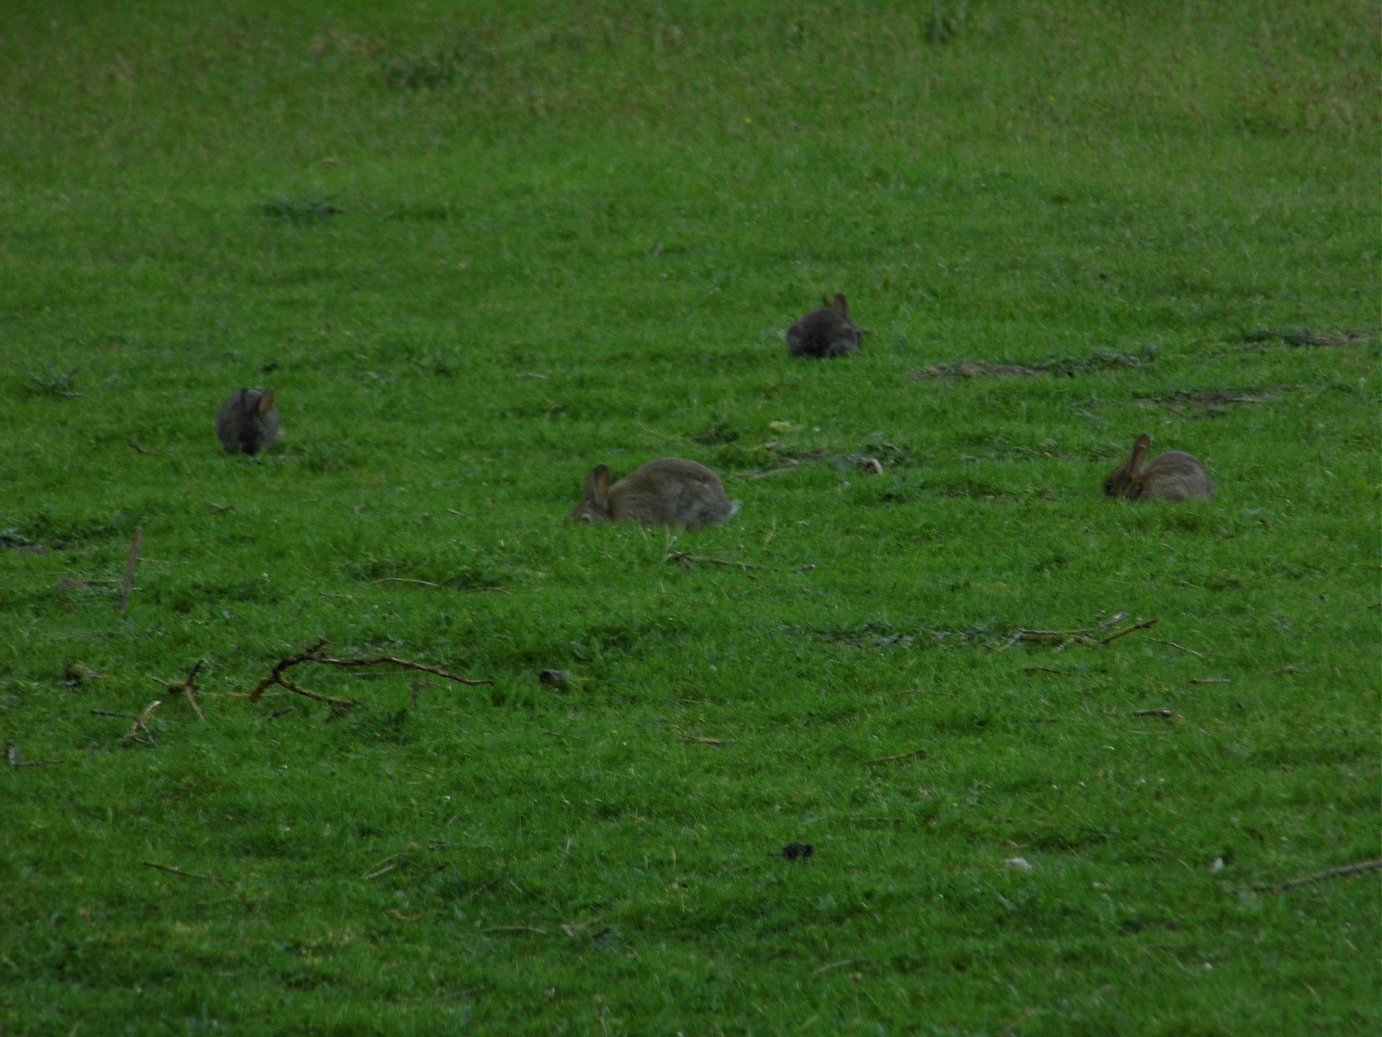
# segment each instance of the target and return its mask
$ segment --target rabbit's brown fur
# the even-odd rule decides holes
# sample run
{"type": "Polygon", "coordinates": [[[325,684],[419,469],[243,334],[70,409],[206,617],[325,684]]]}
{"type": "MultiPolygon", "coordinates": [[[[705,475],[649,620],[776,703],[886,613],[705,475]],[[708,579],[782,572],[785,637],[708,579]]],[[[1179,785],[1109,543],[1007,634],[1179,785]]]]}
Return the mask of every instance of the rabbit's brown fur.
{"type": "Polygon", "coordinates": [[[846,296],[837,293],[833,300],[823,298],[823,306],[805,315],[789,329],[786,336],[789,352],[791,356],[832,357],[851,353],[859,348],[860,331],[850,318],[846,296]]]}
{"type": "Polygon", "coordinates": [[[220,411],[216,428],[218,438],[226,451],[252,455],[274,444],[280,429],[280,417],[274,406],[273,390],[241,389],[227,400],[220,411]]]}
{"type": "Polygon", "coordinates": [[[664,458],[647,463],[612,485],[610,469],[603,464],[595,467],[587,476],[583,499],[569,515],[569,520],[596,523],[615,521],[637,521],[647,525],[666,525],[693,528],[726,521],[739,511],[739,502],[728,500],[717,473],[696,462],[679,458],[664,458]]]}
{"type": "Polygon", "coordinates": [[[1212,496],[1213,485],[1202,463],[1191,454],[1180,451],[1169,451],[1144,464],[1151,443],[1150,438],[1145,432],[1137,437],[1130,460],[1110,474],[1105,481],[1104,488],[1106,496],[1134,500],[1162,499],[1169,500],[1206,499],[1212,496]]]}

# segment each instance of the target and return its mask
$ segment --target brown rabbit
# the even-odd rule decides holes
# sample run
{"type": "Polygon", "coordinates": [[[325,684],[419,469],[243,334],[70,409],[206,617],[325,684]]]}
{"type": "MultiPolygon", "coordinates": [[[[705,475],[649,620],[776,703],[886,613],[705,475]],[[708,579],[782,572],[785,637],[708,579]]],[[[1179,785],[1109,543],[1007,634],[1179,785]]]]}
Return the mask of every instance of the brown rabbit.
{"type": "Polygon", "coordinates": [[[612,485],[610,469],[602,464],[595,467],[587,477],[582,501],[569,515],[569,520],[596,523],[631,520],[648,525],[666,525],[693,528],[726,521],[739,512],[740,502],[729,500],[716,473],[697,462],[678,458],[664,458],[647,463],[612,485]]]}
{"type": "Polygon", "coordinates": [[[225,450],[252,455],[274,443],[280,430],[280,417],[274,406],[273,390],[241,389],[230,397],[221,409],[216,426],[217,435],[225,450]]]}
{"type": "Polygon", "coordinates": [[[845,295],[836,293],[834,300],[823,299],[823,306],[805,315],[790,328],[786,335],[789,352],[791,356],[830,357],[845,355],[856,351],[859,347],[861,332],[850,318],[845,295]]]}
{"type": "Polygon", "coordinates": [[[1134,500],[1155,499],[1175,500],[1206,499],[1212,496],[1213,485],[1202,463],[1193,455],[1180,451],[1169,451],[1157,457],[1149,463],[1143,464],[1151,444],[1149,436],[1145,433],[1138,436],[1129,461],[1109,475],[1104,484],[1105,496],[1134,500]]]}

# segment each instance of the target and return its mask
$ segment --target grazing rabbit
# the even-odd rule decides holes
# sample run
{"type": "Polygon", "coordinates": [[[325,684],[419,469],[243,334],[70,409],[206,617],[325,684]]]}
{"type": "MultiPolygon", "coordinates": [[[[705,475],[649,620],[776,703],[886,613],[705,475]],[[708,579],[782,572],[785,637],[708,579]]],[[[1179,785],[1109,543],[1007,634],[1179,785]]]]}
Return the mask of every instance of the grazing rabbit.
{"type": "Polygon", "coordinates": [[[663,458],[645,464],[611,486],[609,468],[601,463],[587,475],[582,502],[569,514],[569,520],[593,523],[632,520],[648,525],[666,525],[693,528],[726,521],[739,512],[740,502],[729,500],[716,473],[697,462],[678,458],[663,458]]]}
{"type": "Polygon", "coordinates": [[[217,435],[225,450],[252,455],[273,444],[280,430],[280,417],[274,406],[273,390],[241,389],[227,400],[221,410],[216,427],[217,435]]]}
{"type": "Polygon", "coordinates": [[[823,307],[806,314],[789,329],[786,336],[790,356],[831,357],[848,354],[858,350],[861,332],[850,318],[845,295],[836,293],[834,301],[823,299],[823,307]]]}
{"type": "Polygon", "coordinates": [[[1161,499],[1169,500],[1206,499],[1213,494],[1212,484],[1202,463],[1191,454],[1179,451],[1166,452],[1145,465],[1143,463],[1151,445],[1150,437],[1145,433],[1138,436],[1130,460],[1108,476],[1103,487],[1108,497],[1121,497],[1128,500],[1161,499]]]}

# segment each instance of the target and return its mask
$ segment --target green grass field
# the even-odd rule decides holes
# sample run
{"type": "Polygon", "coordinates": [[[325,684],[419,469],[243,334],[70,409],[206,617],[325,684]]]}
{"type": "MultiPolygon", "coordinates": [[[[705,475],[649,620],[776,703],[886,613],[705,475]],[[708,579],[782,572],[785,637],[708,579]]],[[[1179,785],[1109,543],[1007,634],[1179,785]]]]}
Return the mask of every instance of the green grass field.
{"type": "Polygon", "coordinates": [[[746,3],[83,3],[55,0],[0,10],[0,474],[0,823],[0,1034],[575,1034],[1263,1035],[1376,1033],[1381,1025],[1382,507],[1380,9],[1362,1],[1110,5],[1092,2],[746,3]],[[563,523],[594,463],[622,473],[666,454],[710,464],[744,508],[730,524],[694,532],[563,523]],[[1106,501],[1101,484],[1140,433],[1203,458],[1217,486],[1208,503],[1106,501]],[[220,451],[216,409],[239,386],[273,387],[285,427],[276,448],[254,460],[220,451]],[[837,290],[867,333],[860,353],[832,362],[788,359],[784,329],[837,290]],[[285,685],[255,686],[322,638],[331,658],[405,660],[491,683],[464,684],[404,665],[293,664],[285,685]],[[199,663],[194,700],[174,688],[199,663]]]}

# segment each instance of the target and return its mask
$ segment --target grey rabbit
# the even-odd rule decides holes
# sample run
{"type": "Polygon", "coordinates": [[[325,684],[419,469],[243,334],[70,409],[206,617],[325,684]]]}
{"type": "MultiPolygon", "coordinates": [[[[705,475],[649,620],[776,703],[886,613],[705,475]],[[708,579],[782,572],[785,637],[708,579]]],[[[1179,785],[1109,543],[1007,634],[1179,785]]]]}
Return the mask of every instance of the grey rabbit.
{"type": "Polygon", "coordinates": [[[1206,499],[1212,496],[1213,485],[1202,463],[1191,454],[1180,451],[1168,451],[1143,465],[1151,444],[1150,437],[1144,433],[1137,437],[1130,460],[1107,477],[1104,486],[1106,496],[1134,500],[1158,499],[1171,500],[1206,499]]]}
{"type": "Polygon", "coordinates": [[[252,455],[272,445],[280,432],[280,417],[274,406],[273,390],[241,389],[230,397],[222,407],[216,425],[217,436],[226,451],[252,455]]]}
{"type": "Polygon", "coordinates": [[[694,461],[678,458],[662,458],[645,464],[611,486],[611,470],[601,463],[587,475],[582,500],[570,514],[567,520],[600,523],[615,521],[637,521],[647,525],[664,525],[696,528],[726,521],[738,513],[741,503],[728,499],[720,479],[714,471],[694,461]]]}
{"type": "Polygon", "coordinates": [[[830,357],[846,355],[859,349],[861,331],[850,319],[846,297],[838,292],[832,300],[823,298],[823,306],[805,315],[788,330],[786,335],[789,353],[793,356],[830,357]]]}

